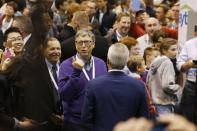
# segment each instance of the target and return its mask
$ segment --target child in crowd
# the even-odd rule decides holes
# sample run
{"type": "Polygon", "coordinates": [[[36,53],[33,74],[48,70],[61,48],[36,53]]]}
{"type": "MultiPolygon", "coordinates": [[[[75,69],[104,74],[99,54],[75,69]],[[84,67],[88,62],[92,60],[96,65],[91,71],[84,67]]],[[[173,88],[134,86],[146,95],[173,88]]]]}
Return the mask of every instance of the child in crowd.
{"type": "Polygon", "coordinates": [[[149,108],[150,118],[154,119],[155,114],[155,110],[153,105],[152,104],[150,97],[150,93],[147,87],[146,86],[145,82],[143,81],[141,76],[144,72],[146,67],[145,66],[145,62],[143,58],[144,57],[142,57],[138,55],[134,56],[131,56],[128,61],[127,66],[130,71],[129,76],[130,76],[137,79],[138,80],[142,81],[142,82],[145,86],[145,88],[147,96],[147,101],[149,108]]]}
{"type": "Polygon", "coordinates": [[[142,75],[142,79],[146,84],[146,79],[149,68],[151,64],[156,57],[160,56],[160,52],[158,48],[154,47],[147,47],[144,52],[144,56],[143,57],[145,61],[146,68],[144,73],[142,75]]]}

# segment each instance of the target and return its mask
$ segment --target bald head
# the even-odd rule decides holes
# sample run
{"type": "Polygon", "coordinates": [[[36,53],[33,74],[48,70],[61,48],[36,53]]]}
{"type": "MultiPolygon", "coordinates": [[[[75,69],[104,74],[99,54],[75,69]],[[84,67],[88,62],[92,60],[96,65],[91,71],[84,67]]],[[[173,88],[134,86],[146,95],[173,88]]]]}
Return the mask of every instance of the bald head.
{"type": "Polygon", "coordinates": [[[146,18],[145,25],[145,29],[149,36],[152,37],[155,31],[160,30],[161,27],[159,23],[158,19],[154,18],[155,17],[151,17],[147,19],[146,18]]]}

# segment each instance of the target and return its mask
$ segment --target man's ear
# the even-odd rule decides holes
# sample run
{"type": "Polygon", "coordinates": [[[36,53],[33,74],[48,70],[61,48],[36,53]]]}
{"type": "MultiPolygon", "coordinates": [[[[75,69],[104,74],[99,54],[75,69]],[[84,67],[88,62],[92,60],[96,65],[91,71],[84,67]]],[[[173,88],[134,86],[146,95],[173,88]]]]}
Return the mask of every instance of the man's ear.
{"type": "Polygon", "coordinates": [[[107,59],[107,64],[108,70],[112,69],[111,64],[108,58],[107,59]]]}
{"type": "Polygon", "coordinates": [[[3,46],[6,47],[6,42],[3,42],[3,46]]]}
{"type": "Polygon", "coordinates": [[[139,72],[140,72],[141,68],[141,66],[137,65],[136,67],[136,71],[139,72]]]}
{"type": "Polygon", "coordinates": [[[95,41],[93,44],[93,48],[95,48],[95,41]]]}

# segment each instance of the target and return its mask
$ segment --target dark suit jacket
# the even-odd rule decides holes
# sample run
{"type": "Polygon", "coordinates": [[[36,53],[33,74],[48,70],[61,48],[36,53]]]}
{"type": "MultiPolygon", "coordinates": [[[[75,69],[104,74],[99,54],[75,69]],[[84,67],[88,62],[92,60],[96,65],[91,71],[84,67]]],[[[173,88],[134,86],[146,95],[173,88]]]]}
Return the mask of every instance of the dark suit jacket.
{"type": "Polygon", "coordinates": [[[60,33],[58,37],[59,41],[61,42],[70,38],[73,36],[75,36],[75,32],[76,33],[72,27],[67,25],[68,24],[65,24],[63,29],[60,33]]]}
{"type": "Polygon", "coordinates": [[[30,50],[31,50],[31,46],[33,45],[31,45],[32,43],[31,44],[32,36],[30,36],[30,37],[25,44],[23,48],[27,51],[30,50]]]}
{"type": "MultiPolygon", "coordinates": [[[[56,126],[51,123],[50,119],[50,115],[53,113],[58,114],[57,106],[55,100],[55,98],[53,90],[54,86],[52,82],[45,62],[43,58],[32,59],[32,61],[27,61],[22,58],[21,59],[17,61],[19,62],[13,64],[17,69],[19,65],[20,66],[22,67],[17,71],[19,72],[13,76],[15,77],[10,77],[10,81],[12,82],[12,85],[15,90],[15,92],[18,92],[15,103],[15,116],[20,119],[25,116],[26,117],[30,119],[32,119],[38,122],[46,122],[46,121],[51,124],[47,125],[46,126],[45,130],[40,130],[43,131],[54,131],[56,126]]],[[[14,74],[15,69],[10,74],[14,74]]],[[[41,129],[36,129],[34,130],[41,131],[39,130],[41,129]]]]}
{"type": "Polygon", "coordinates": [[[0,49],[4,49],[3,42],[3,33],[1,29],[0,31],[0,49]]]}
{"type": "MultiPolygon", "coordinates": [[[[101,34],[104,36],[105,35],[106,35],[108,30],[113,27],[114,22],[115,24],[116,18],[116,14],[109,10],[103,15],[102,22],[99,29],[101,34]]],[[[96,17],[99,21],[99,11],[97,9],[96,15],[96,17]]]]}
{"type": "Polygon", "coordinates": [[[120,71],[114,71],[110,72],[106,75],[99,77],[91,81],[87,84],[87,88],[88,88],[86,97],[85,102],[85,106],[83,111],[82,118],[86,123],[91,124],[93,128],[92,131],[112,131],[114,126],[120,121],[124,121],[132,117],[148,117],[148,107],[146,101],[146,95],[144,85],[135,79],[132,78],[128,76],[124,73],[120,71]]]}
{"type": "MultiPolygon", "coordinates": [[[[95,56],[102,59],[102,60],[106,62],[107,58],[107,54],[109,46],[107,41],[104,37],[97,35],[95,35],[95,47],[92,52],[93,56],[95,56]]],[[[61,61],[62,61],[69,58],[74,55],[75,55],[77,51],[76,52],[75,43],[75,38],[74,36],[70,38],[69,39],[62,42],[61,44],[61,48],[62,52],[61,61]]]]}
{"type": "Polygon", "coordinates": [[[15,122],[12,116],[12,103],[13,97],[12,97],[13,95],[11,89],[9,87],[5,76],[0,74],[0,130],[5,131],[10,130],[14,128],[15,122]]]}

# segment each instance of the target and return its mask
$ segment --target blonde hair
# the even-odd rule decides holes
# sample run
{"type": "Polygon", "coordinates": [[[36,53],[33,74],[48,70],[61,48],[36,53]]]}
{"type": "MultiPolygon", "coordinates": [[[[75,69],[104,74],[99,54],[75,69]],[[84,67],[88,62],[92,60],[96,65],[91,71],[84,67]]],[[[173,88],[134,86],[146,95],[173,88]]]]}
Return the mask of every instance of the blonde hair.
{"type": "Polygon", "coordinates": [[[131,56],[128,61],[127,64],[128,69],[132,72],[136,72],[137,71],[137,67],[141,67],[143,62],[144,62],[144,60],[142,56],[138,55],[133,55],[135,56],[131,56]]]}

